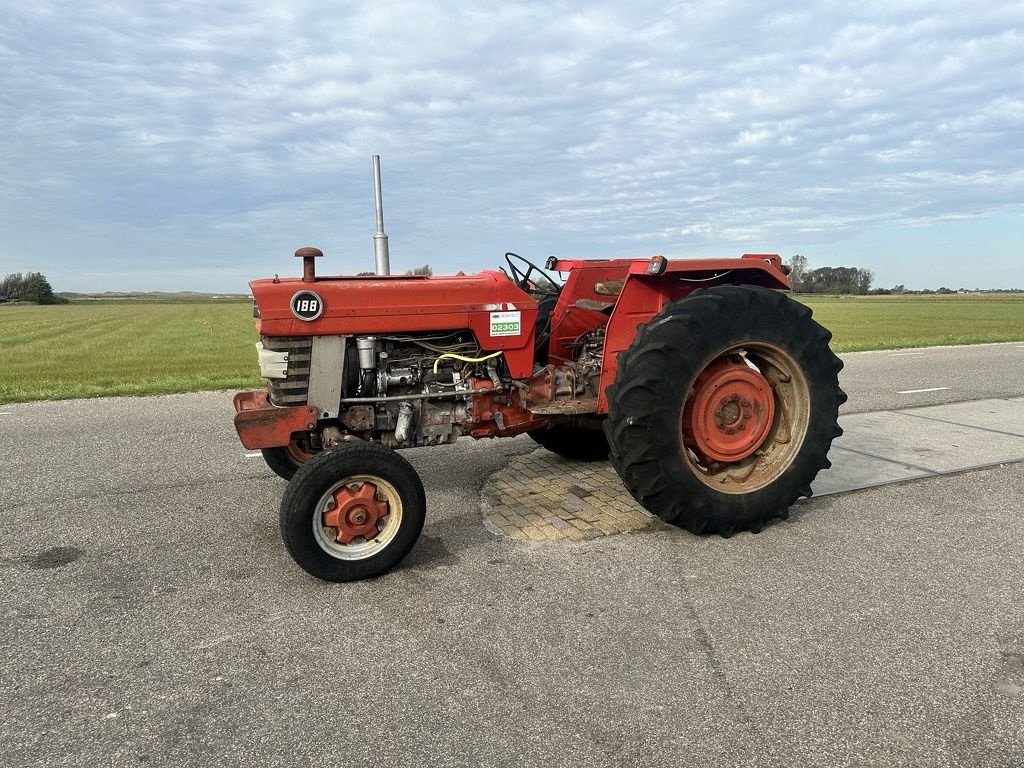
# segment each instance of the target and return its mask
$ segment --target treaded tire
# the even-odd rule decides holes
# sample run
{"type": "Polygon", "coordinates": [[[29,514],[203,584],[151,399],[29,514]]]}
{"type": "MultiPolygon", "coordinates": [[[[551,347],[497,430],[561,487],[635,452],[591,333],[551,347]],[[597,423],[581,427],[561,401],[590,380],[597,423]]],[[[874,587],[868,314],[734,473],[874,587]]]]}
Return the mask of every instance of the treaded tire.
{"type": "Polygon", "coordinates": [[[549,428],[533,430],[527,433],[533,440],[548,450],[567,459],[583,461],[595,461],[607,459],[610,451],[606,437],[602,430],[569,425],[556,425],[549,428]]]}
{"type": "MultiPolygon", "coordinates": [[[[345,582],[375,577],[392,568],[410,552],[419,537],[424,523],[426,506],[423,486],[413,467],[397,453],[374,443],[351,443],[319,454],[297,470],[282,499],[280,510],[280,526],[285,547],[296,563],[313,576],[330,582],[345,582]],[[368,483],[374,492],[372,504],[380,504],[389,511],[372,537],[358,537],[345,544],[333,538],[344,529],[326,527],[324,521],[332,506],[346,508],[339,500],[338,494],[353,496],[348,489],[363,490],[368,483]]],[[[366,513],[358,501],[351,501],[353,514],[366,513]]]]}
{"type": "Polygon", "coordinates": [[[284,480],[291,480],[301,465],[295,461],[284,447],[262,448],[261,450],[262,456],[268,467],[276,474],[284,480]]]}
{"type": "MultiPolygon", "coordinates": [[[[827,456],[833,438],[843,433],[837,422],[839,406],[847,399],[837,380],[843,363],[827,347],[832,334],[813,320],[811,310],[779,292],[752,286],[718,286],[694,291],[684,299],[667,305],[650,323],[639,327],[633,345],[619,356],[617,380],[608,388],[609,414],[604,426],[611,448],[611,461],[634,499],[662,519],[696,534],[717,533],[727,537],[737,530],[759,531],[769,519],[787,516],[789,506],[802,496],[811,495],[810,484],[819,471],[830,466],[827,456]],[[717,391],[707,380],[724,365],[723,379],[751,377],[747,369],[757,371],[765,394],[757,406],[765,413],[763,439],[744,448],[750,452],[736,461],[707,457],[694,447],[698,437],[717,450],[727,450],[737,438],[724,432],[744,410],[736,403],[732,413],[718,403],[718,394],[729,394],[728,385],[717,391]],[[693,415],[696,402],[712,403],[702,411],[704,422],[693,415]]],[[[758,429],[756,416],[748,425],[758,429]]]]}

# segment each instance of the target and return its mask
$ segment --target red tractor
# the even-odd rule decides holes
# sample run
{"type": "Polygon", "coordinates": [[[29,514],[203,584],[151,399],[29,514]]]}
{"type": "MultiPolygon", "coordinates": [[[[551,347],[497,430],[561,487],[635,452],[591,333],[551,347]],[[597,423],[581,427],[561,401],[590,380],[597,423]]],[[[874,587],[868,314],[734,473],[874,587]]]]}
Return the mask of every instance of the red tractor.
{"type": "Polygon", "coordinates": [[[303,277],[252,281],[260,366],[267,388],[235,396],[236,426],[245,448],[260,449],[272,470],[288,480],[279,519],[286,548],[301,567],[323,580],[346,581],[376,576],[395,565],[412,549],[425,521],[425,493],[416,472],[395,449],[446,444],[466,435],[479,439],[527,434],[542,446],[571,460],[610,459],[630,494],[657,517],[697,534],[757,530],[809,491],[836,435],[838,408],[847,399],[837,382],[842,363],[829,349],[830,332],[813,320],[811,310],[786,296],[788,270],[777,255],[745,255],[740,258],[668,261],[664,258],[605,260],[547,260],[547,270],[565,275],[564,282],[515,254],[506,253],[507,269],[455,276],[315,276],[316,248],[302,248],[303,277]]]}

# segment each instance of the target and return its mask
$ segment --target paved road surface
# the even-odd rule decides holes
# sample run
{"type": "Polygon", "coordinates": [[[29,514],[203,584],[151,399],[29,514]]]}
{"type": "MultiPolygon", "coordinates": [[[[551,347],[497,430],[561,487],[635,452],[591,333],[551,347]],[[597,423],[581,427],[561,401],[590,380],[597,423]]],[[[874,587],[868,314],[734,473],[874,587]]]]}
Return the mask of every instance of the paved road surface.
{"type": "Polygon", "coordinates": [[[844,413],[884,410],[990,398],[1018,397],[1024,395],[1024,343],[1015,343],[854,353],[843,355],[845,367],[841,375],[844,388],[851,396],[844,409],[844,413]]]}
{"type": "MultiPolygon", "coordinates": [[[[402,569],[375,581],[337,586],[311,580],[286,558],[275,526],[282,483],[236,443],[225,393],[0,406],[2,622],[0,632],[0,765],[304,765],[308,764],[584,766],[656,765],[1020,765],[1024,747],[1024,623],[1019,586],[1024,580],[1024,463],[822,498],[800,504],[790,521],[724,541],[670,530],[532,547],[490,534],[480,523],[479,492],[487,476],[533,446],[526,438],[406,453],[424,477],[430,513],[424,536],[402,569]]],[[[851,411],[899,407],[895,391],[919,374],[882,384],[904,361],[874,353],[847,356],[851,411]]],[[[981,351],[971,397],[1020,397],[1020,349],[1006,344],[994,363],[981,351]]],[[[954,388],[925,396],[959,399],[954,388]]],[[[947,368],[937,357],[920,369],[947,368]]]]}

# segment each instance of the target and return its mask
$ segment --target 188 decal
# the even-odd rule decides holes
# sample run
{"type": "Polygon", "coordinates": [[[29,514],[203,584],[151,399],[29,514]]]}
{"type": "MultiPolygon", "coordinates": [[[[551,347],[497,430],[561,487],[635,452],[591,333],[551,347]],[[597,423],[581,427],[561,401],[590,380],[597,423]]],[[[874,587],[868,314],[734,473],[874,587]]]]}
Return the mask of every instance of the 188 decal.
{"type": "Polygon", "coordinates": [[[310,291],[300,291],[293,295],[291,302],[291,309],[294,315],[301,320],[312,321],[320,317],[324,308],[323,302],[320,296],[314,292],[310,291]]]}

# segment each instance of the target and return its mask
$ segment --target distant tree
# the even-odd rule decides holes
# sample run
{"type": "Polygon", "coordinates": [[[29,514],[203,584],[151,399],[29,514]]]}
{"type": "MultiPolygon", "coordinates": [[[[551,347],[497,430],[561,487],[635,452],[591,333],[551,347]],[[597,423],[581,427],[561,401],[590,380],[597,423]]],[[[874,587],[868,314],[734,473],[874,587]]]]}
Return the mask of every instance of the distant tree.
{"type": "Polygon", "coordinates": [[[4,295],[9,299],[13,299],[40,304],[58,304],[67,303],[66,299],[54,295],[52,288],[44,274],[36,272],[29,272],[24,275],[17,273],[8,274],[0,283],[0,294],[4,295]]]}
{"type": "Polygon", "coordinates": [[[47,279],[43,274],[35,272],[26,273],[22,296],[22,299],[39,304],[51,304],[58,303],[58,299],[54,295],[51,285],[47,279]]]}
{"type": "Polygon", "coordinates": [[[803,283],[805,274],[807,270],[807,258],[799,254],[793,256],[790,260],[791,271],[789,277],[792,290],[796,292],[800,292],[804,291],[803,283]]]}
{"type": "Polygon", "coordinates": [[[356,276],[371,276],[376,275],[376,272],[372,271],[365,271],[363,272],[358,272],[356,276]]]}
{"type": "Polygon", "coordinates": [[[12,273],[5,276],[0,283],[0,294],[12,300],[20,298],[21,289],[24,281],[24,276],[20,273],[12,273]]]}
{"type": "Polygon", "coordinates": [[[868,293],[874,278],[874,273],[870,270],[863,268],[857,269],[857,293],[863,295],[868,293]]]}
{"type": "Polygon", "coordinates": [[[874,276],[870,270],[848,267],[822,267],[805,273],[801,283],[802,291],[810,293],[853,294],[867,294],[874,276]]]}

